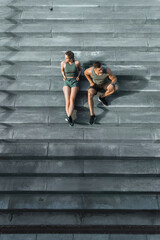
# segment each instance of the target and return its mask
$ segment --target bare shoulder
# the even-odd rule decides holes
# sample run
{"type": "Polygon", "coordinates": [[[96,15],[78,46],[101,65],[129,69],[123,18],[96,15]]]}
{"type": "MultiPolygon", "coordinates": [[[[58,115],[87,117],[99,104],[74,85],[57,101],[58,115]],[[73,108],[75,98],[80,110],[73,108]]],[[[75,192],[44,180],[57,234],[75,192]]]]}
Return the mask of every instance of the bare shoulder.
{"type": "Polygon", "coordinates": [[[84,71],[88,74],[91,74],[92,72],[92,67],[88,68],[84,71]]]}
{"type": "Polygon", "coordinates": [[[111,70],[108,66],[106,69],[107,74],[108,73],[112,72],[111,71],[111,70]]]}
{"type": "Polygon", "coordinates": [[[64,61],[61,61],[61,66],[65,65],[64,64],[64,61]]]}
{"type": "Polygon", "coordinates": [[[113,74],[110,68],[107,67],[106,69],[106,73],[109,75],[112,75],[113,74]]]}
{"type": "Polygon", "coordinates": [[[64,68],[65,66],[65,61],[62,61],[61,64],[61,68],[64,68]]]}
{"type": "Polygon", "coordinates": [[[77,60],[75,60],[75,65],[78,66],[80,65],[80,62],[77,60]]]}

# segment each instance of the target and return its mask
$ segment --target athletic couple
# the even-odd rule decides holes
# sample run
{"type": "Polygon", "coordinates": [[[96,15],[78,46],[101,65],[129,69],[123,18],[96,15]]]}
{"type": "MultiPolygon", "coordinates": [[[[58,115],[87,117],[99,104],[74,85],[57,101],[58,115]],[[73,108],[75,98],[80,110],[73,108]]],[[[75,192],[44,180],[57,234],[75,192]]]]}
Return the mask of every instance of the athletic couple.
{"type": "MultiPolygon", "coordinates": [[[[86,77],[90,84],[90,86],[88,90],[88,101],[90,112],[90,118],[89,123],[92,125],[95,121],[96,117],[94,111],[94,105],[93,98],[97,93],[99,91],[105,90],[105,93],[101,95],[98,99],[104,106],[107,106],[108,104],[104,97],[106,97],[114,93],[114,92],[118,90],[117,79],[113,74],[110,68],[104,68],[102,67],[100,62],[95,62],[92,67],[86,69],[84,73],[86,77]]],[[[74,59],[74,53],[68,50],[65,54],[65,60],[61,62],[61,71],[63,76],[64,84],[63,88],[65,99],[65,106],[67,117],[65,120],[69,123],[70,127],[74,125],[71,115],[73,113],[76,96],[79,90],[79,82],[80,76],[82,71],[80,62],[74,59]]]]}

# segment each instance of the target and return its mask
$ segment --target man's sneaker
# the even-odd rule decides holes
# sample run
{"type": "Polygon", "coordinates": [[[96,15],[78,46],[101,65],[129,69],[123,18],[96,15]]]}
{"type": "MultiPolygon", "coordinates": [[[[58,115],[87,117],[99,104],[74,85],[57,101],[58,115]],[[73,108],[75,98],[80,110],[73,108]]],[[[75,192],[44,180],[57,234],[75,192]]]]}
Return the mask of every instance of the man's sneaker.
{"type": "Polygon", "coordinates": [[[65,118],[65,121],[67,121],[69,125],[69,126],[73,126],[74,124],[72,120],[72,119],[71,115],[70,117],[65,118]]]}
{"type": "Polygon", "coordinates": [[[105,106],[108,106],[108,102],[104,99],[106,98],[103,98],[99,97],[98,100],[99,101],[105,106]]]}
{"type": "Polygon", "coordinates": [[[91,117],[90,115],[90,119],[89,122],[91,126],[94,122],[95,122],[96,118],[95,114],[94,116],[93,114],[91,117]]]}

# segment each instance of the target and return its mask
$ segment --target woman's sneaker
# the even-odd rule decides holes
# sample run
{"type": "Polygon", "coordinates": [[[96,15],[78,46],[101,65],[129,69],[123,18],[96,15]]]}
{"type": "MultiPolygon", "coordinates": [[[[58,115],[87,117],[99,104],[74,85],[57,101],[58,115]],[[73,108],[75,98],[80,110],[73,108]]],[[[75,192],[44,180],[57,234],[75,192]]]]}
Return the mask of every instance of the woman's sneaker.
{"type": "Polygon", "coordinates": [[[90,119],[89,122],[91,126],[94,122],[95,124],[96,117],[97,116],[94,115],[90,116],[90,119]]]}
{"type": "Polygon", "coordinates": [[[105,106],[108,106],[108,102],[104,99],[106,98],[103,98],[99,97],[98,100],[99,101],[105,106]]]}
{"type": "Polygon", "coordinates": [[[65,118],[65,121],[67,121],[69,125],[69,126],[73,126],[74,124],[72,120],[72,119],[71,115],[70,117],[65,118]]]}

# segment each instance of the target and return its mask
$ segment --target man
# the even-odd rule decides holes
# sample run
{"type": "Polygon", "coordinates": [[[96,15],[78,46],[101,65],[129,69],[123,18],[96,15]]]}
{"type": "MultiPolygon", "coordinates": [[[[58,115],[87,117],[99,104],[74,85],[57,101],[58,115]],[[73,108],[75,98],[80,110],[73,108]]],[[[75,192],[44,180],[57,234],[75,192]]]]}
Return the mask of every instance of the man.
{"type": "Polygon", "coordinates": [[[98,91],[105,90],[105,93],[101,95],[98,99],[104,106],[107,106],[108,104],[104,97],[106,97],[112,94],[116,91],[118,90],[118,85],[116,84],[117,80],[116,76],[114,76],[110,68],[106,68],[106,69],[102,67],[100,62],[95,62],[93,65],[93,67],[91,67],[85,70],[84,74],[88,81],[89,81],[90,85],[88,92],[88,101],[90,112],[90,118],[89,123],[92,125],[95,121],[96,117],[94,113],[94,104],[93,99],[94,95],[96,95],[98,91]]]}

